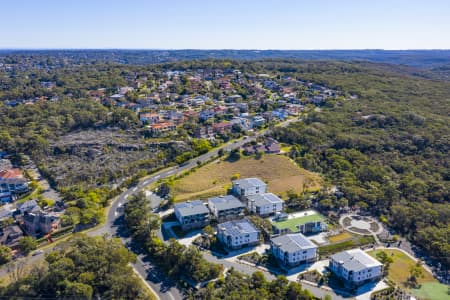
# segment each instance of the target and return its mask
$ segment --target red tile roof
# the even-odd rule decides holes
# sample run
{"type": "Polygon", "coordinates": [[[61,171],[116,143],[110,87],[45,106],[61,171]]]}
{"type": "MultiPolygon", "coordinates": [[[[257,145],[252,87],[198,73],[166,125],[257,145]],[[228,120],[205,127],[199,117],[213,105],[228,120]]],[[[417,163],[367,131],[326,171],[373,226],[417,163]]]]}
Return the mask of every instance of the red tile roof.
{"type": "Polygon", "coordinates": [[[12,169],[0,171],[0,178],[4,179],[19,178],[23,178],[23,175],[21,170],[17,168],[13,169],[12,169]]]}

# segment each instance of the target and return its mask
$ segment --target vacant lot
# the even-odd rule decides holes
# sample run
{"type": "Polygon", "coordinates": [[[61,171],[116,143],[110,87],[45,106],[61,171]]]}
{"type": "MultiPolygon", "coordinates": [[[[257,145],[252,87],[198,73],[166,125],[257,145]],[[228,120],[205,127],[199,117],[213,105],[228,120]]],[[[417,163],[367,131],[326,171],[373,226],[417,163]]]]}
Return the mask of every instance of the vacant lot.
{"type": "Polygon", "coordinates": [[[242,157],[239,161],[232,162],[221,160],[204,166],[183,178],[176,180],[173,186],[173,191],[176,201],[182,201],[195,198],[204,198],[225,193],[231,186],[231,177],[236,174],[239,174],[241,178],[250,177],[257,177],[267,182],[269,191],[275,194],[283,196],[290,190],[299,193],[305,190],[318,190],[323,180],[318,175],[300,168],[287,157],[280,155],[266,155],[258,160],[253,157],[242,157]]]}
{"type": "MultiPolygon", "coordinates": [[[[417,263],[403,252],[398,250],[388,249],[384,250],[377,250],[368,252],[370,255],[376,258],[376,254],[381,251],[386,252],[389,256],[393,258],[393,262],[389,268],[388,278],[392,280],[397,284],[404,287],[408,277],[409,277],[409,269],[417,263]]],[[[430,282],[436,281],[430,273],[423,269],[423,273],[424,277],[418,280],[420,284],[421,283],[430,282]]]]}

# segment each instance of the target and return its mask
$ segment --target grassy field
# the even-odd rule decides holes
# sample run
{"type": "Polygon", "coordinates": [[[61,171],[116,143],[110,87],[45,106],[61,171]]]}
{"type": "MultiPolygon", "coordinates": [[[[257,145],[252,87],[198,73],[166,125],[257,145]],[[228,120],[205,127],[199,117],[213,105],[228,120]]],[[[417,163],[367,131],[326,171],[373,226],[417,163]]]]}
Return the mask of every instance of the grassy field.
{"type": "Polygon", "coordinates": [[[450,299],[449,291],[450,287],[450,286],[436,282],[425,282],[427,283],[423,283],[420,289],[415,289],[411,290],[414,295],[422,299],[437,300],[446,300],[450,299]]]}
{"type": "Polygon", "coordinates": [[[332,243],[336,243],[351,239],[353,238],[353,235],[350,233],[345,231],[341,233],[333,236],[328,237],[329,242],[332,243]]]}
{"type": "Polygon", "coordinates": [[[268,183],[268,190],[275,194],[283,196],[290,190],[300,194],[304,189],[312,191],[319,189],[323,181],[320,176],[300,168],[290,159],[281,155],[264,155],[259,161],[253,157],[242,157],[238,161],[232,162],[221,160],[211,163],[200,168],[194,172],[174,182],[172,191],[176,201],[183,201],[197,198],[204,199],[213,196],[223,194],[231,187],[231,177],[236,174],[240,174],[240,178],[251,177],[256,177],[260,178],[268,183]]]}
{"type": "MultiPolygon", "coordinates": [[[[376,254],[381,251],[387,252],[388,256],[393,257],[393,263],[390,265],[388,277],[390,279],[400,286],[405,287],[405,284],[409,275],[409,271],[410,267],[414,266],[416,262],[403,252],[398,250],[391,249],[387,250],[377,250],[368,252],[370,255],[376,258],[376,254]]],[[[421,283],[430,282],[436,281],[430,273],[423,269],[423,273],[424,277],[418,280],[420,284],[421,283]]]]}
{"type": "MultiPolygon", "coordinates": [[[[368,253],[374,257],[376,257],[376,252],[385,251],[394,260],[389,269],[388,279],[390,279],[403,288],[408,288],[405,284],[409,275],[409,271],[410,267],[415,265],[415,261],[401,251],[395,250],[376,250],[368,253]]],[[[439,300],[450,299],[448,292],[449,290],[449,286],[440,283],[427,271],[423,268],[423,273],[424,277],[418,280],[421,286],[419,289],[410,289],[411,292],[422,299],[439,300]]]]}
{"type": "Polygon", "coordinates": [[[297,225],[301,225],[306,223],[309,222],[313,222],[324,221],[325,219],[326,218],[319,214],[313,214],[311,215],[294,218],[281,221],[274,221],[273,223],[278,229],[282,230],[287,228],[291,230],[293,232],[297,232],[298,230],[297,225]]]}

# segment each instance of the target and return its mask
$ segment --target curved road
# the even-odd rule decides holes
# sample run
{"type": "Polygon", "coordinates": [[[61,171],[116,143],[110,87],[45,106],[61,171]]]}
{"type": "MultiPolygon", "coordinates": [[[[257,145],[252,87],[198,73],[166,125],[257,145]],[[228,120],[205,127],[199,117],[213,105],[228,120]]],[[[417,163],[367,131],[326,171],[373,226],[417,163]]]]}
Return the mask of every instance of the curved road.
{"type": "MultiPolygon", "coordinates": [[[[118,230],[122,222],[122,210],[119,208],[126,203],[127,197],[145,188],[149,185],[161,179],[169,177],[196,167],[199,160],[202,163],[206,162],[218,155],[219,150],[222,149],[226,152],[240,147],[249,142],[256,140],[256,138],[265,134],[269,130],[263,130],[250,137],[240,139],[226,144],[200,156],[192,159],[182,166],[171,167],[155,173],[145,179],[140,181],[138,185],[127,190],[114,199],[110,207],[106,221],[103,226],[89,232],[88,233],[89,236],[107,234],[111,236],[115,236],[120,237],[126,246],[129,247],[130,239],[122,232],[118,230]]],[[[160,299],[165,300],[183,299],[182,293],[172,284],[166,280],[162,274],[158,274],[150,262],[143,260],[145,256],[139,255],[137,261],[133,266],[135,270],[158,295],[160,299]]],[[[291,119],[276,125],[285,127],[290,123],[299,120],[291,119]]],[[[220,263],[211,254],[208,260],[220,263]]],[[[158,207],[160,203],[151,203],[152,209],[158,207]]],[[[254,269],[247,268],[248,272],[244,273],[253,273],[254,269]]],[[[273,278],[268,272],[266,276],[273,278]]],[[[244,266],[243,270],[247,269],[244,266]]]]}
{"type": "MultiPolygon", "coordinates": [[[[139,182],[137,186],[128,189],[115,198],[111,204],[105,223],[100,227],[87,231],[87,235],[91,236],[106,235],[116,237],[120,237],[123,243],[130,249],[131,240],[123,230],[121,230],[123,223],[123,212],[120,208],[125,204],[129,196],[145,188],[149,185],[157,181],[196,167],[198,161],[203,163],[208,161],[218,154],[219,150],[229,151],[240,147],[246,143],[256,140],[256,138],[265,134],[269,130],[263,130],[255,134],[255,136],[240,139],[226,144],[200,156],[192,159],[182,166],[171,167],[155,173],[139,182]]],[[[138,255],[137,261],[133,266],[135,272],[139,274],[153,290],[161,300],[176,300],[183,299],[181,291],[176,288],[175,284],[167,280],[164,275],[159,273],[149,261],[146,261],[144,255],[138,255]]],[[[21,263],[28,264],[32,264],[44,258],[42,254],[37,256],[29,256],[20,260],[21,263]]],[[[254,269],[241,266],[239,270],[249,274],[253,273],[254,269]]],[[[224,264],[211,255],[205,254],[205,258],[211,261],[224,264]]],[[[295,119],[291,119],[276,125],[285,127],[290,123],[299,120],[295,119]]],[[[3,276],[10,272],[7,267],[0,270],[0,276],[3,276]]],[[[152,208],[158,207],[160,203],[151,203],[152,208]]],[[[50,251],[52,246],[43,251],[46,253],[50,251]]],[[[265,275],[272,279],[272,275],[268,273],[265,275]]]]}

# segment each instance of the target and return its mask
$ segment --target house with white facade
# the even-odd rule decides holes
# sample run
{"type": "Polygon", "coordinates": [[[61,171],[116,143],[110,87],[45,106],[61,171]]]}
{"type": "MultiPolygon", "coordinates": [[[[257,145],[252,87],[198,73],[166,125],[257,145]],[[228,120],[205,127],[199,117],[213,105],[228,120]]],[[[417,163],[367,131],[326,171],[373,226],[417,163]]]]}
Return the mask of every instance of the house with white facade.
{"type": "Polygon", "coordinates": [[[220,222],[236,219],[244,216],[244,210],[245,206],[235,197],[231,195],[227,195],[225,196],[214,197],[208,199],[208,205],[209,209],[215,218],[220,222]]]}
{"type": "Polygon", "coordinates": [[[182,228],[182,230],[190,230],[196,228],[201,228],[209,224],[210,218],[208,209],[201,200],[194,200],[194,201],[190,201],[178,203],[174,205],[174,213],[182,228]]]}
{"type": "Polygon", "coordinates": [[[382,276],[382,263],[369,255],[360,249],[354,249],[346,251],[340,252],[330,256],[329,269],[338,277],[343,280],[347,287],[356,287],[366,283],[379,280],[382,276]]]}
{"type": "Polygon", "coordinates": [[[271,239],[271,251],[276,258],[280,261],[282,265],[289,267],[300,265],[300,264],[315,261],[317,257],[317,246],[300,233],[290,234],[275,237],[271,239]]]}
{"type": "Polygon", "coordinates": [[[13,196],[23,194],[28,192],[29,190],[28,184],[28,180],[24,177],[20,169],[15,168],[11,169],[5,170],[0,171],[0,199],[3,203],[12,201],[13,196]]]}
{"type": "Polygon", "coordinates": [[[219,224],[217,228],[217,238],[226,248],[231,249],[238,249],[247,246],[256,245],[260,243],[260,231],[247,219],[243,219],[239,220],[231,221],[219,224]]]}
{"type": "Polygon", "coordinates": [[[261,194],[266,193],[267,189],[267,184],[265,183],[261,180],[257,178],[246,178],[244,179],[240,179],[232,181],[232,190],[234,194],[240,197],[246,197],[257,194],[261,194]]]}
{"type": "Polygon", "coordinates": [[[257,194],[253,195],[247,197],[247,206],[249,211],[256,214],[260,216],[266,216],[274,214],[283,210],[283,201],[277,196],[272,193],[265,193],[261,194],[257,194]]]}

